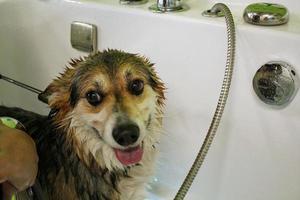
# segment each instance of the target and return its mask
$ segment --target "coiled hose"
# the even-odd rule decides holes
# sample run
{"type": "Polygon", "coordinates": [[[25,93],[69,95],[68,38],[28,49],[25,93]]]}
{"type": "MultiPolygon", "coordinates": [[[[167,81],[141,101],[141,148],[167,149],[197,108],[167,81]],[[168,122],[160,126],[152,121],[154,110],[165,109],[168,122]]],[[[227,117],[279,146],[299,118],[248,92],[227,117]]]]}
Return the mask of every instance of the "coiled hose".
{"type": "Polygon", "coordinates": [[[227,27],[227,41],[228,45],[227,50],[227,58],[224,77],[222,86],[216,109],[208,131],[204,141],[198,154],[189,172],[180,188],[175,196],[174,200],[183,200],[186,195],[204,160],[210,147],[220,122],[226,103],[230,87],[232,77],[234,61],[235,49],[235,27],[233,18],[230,10],[225,4],[221,3],[216,3],[209,12],[218,14],[216,13],[222,12],[225,16],[226,23],[227,27]]]}

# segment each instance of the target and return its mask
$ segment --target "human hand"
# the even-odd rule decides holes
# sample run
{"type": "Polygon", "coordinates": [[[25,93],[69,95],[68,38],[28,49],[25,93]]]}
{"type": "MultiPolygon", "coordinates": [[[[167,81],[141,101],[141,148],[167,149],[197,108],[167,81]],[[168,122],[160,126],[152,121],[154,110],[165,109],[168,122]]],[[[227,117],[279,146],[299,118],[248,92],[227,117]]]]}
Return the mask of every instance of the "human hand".
{"type": "Polygon", "coordinates": [[[34,141],[25,133],[19,130],[9,128],[2,124],[0,119],[0,183],[5,183],[6,186],[10,184],[15,187],[18,191],[24,190],[34,184],[38,169],[38,158],[34,141]]]}

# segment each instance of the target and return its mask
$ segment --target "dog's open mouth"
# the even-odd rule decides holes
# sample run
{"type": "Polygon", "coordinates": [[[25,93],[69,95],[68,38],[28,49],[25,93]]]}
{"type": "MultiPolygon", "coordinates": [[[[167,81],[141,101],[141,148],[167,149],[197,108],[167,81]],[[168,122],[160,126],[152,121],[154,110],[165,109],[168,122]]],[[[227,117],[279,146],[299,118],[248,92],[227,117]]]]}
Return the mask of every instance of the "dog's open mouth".
{"type": "Polygon", "coordinates": [[[139,144],[139,146],[131,148],[126,149],[124,150],[118,149],[114,149],[115,154],[117,158],[122,164],[126,166],[136,164],[141,161],[143,154],[143,150],[141,146],[139,144]]]}

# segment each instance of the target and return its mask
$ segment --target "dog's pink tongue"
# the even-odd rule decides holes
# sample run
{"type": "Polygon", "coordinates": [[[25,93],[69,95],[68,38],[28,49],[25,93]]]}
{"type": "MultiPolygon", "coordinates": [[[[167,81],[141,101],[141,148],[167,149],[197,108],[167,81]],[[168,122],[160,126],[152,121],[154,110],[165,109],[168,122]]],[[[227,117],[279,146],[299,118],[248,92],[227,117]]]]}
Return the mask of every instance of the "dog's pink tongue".
{"type": "Polygon", "coordinates": [[[115,151],[116,156],[119,161],[124,165],[130,165],[138,163],[142,158],[143,154],[143,149],[139,146],[131,149],[123,150],[118,149],[114,149],[115,151]]]}

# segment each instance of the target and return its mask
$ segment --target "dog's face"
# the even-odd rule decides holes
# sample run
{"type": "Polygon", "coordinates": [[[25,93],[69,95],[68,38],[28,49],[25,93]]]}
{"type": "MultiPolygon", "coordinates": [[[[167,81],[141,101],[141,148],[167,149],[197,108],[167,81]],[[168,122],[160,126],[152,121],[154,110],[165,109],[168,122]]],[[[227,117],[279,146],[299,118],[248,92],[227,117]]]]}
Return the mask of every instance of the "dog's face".
{"type": "Polygon", "coordinates": [[[52,82],[47,88],[43,94],[48,97],[48,102],[51,108],[57,110],[54,120],[61,128],[65,129],[67,133],[67,137],[72,143],[78,156],[89,165],[93,159],[102,167],[108,168],[108,170],[119,169],[142,162],[149,157],[153,150],[154,145],[158,142],[159,136],[159,129],[161,124],[162,110],[164,98],[164,85],[157,76],[148,60],[139,56],[115,50],[108,50],[80,60],[73,60],[70,67],[57,79],[52,82]]]}

